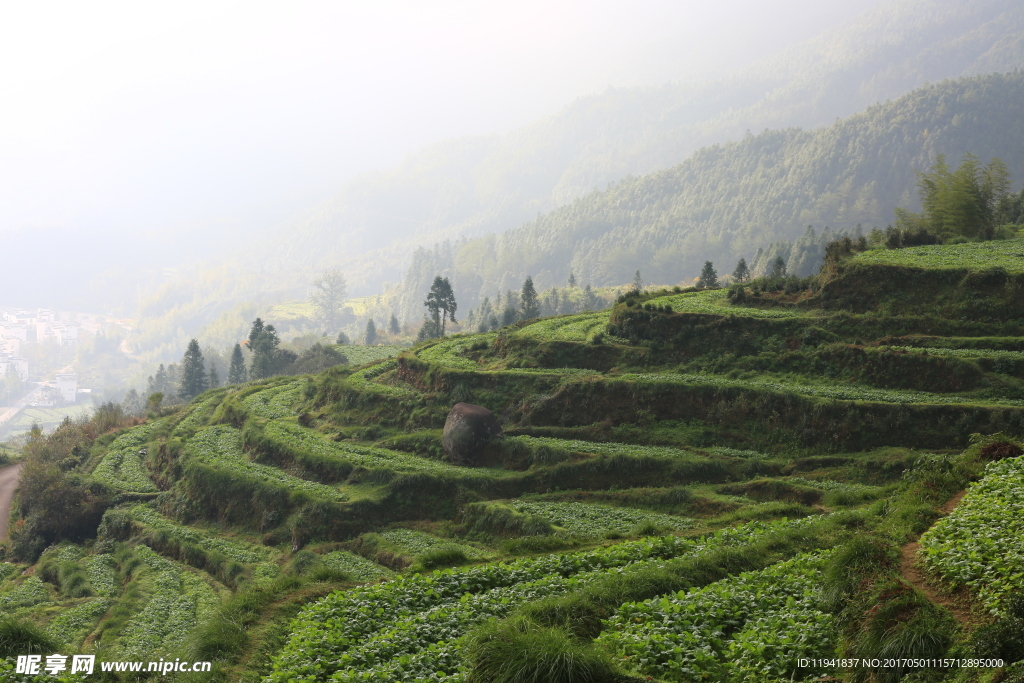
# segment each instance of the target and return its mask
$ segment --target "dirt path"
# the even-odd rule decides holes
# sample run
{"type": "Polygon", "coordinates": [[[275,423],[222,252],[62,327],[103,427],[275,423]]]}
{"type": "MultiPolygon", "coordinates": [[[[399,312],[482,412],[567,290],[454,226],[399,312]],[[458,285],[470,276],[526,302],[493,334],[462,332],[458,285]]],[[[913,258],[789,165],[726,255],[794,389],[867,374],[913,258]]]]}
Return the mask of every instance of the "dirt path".
{"type": "Polygon", "coordinates": [[[9,516],[10,507],[12,502],[14,490],[17,486],[21,463],[2,468],[0,468],[0,540],[5,538],[9,516]]]}
{"type": "MultiPolygon", "coordinates": [[[[901,547],[900,572],[905,579],[928,597],[931,602],[947,609],[961,625],[976,624],[980,621],[979,617],[972,609],[970,597],[965,593],[951,594],[941,586],[925,572],[918,560],[919,543],[915,541],[901,547]]],[[[945,516],[954,510],[967,492],[961,491],[955,495],[939,509],[945,516]]]]}

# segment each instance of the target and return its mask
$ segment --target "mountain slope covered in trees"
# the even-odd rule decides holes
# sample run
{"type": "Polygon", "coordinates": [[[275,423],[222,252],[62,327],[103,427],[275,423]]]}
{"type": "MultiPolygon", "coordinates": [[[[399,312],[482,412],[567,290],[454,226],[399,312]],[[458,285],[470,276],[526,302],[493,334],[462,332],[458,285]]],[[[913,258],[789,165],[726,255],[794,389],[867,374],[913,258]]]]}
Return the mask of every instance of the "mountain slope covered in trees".
{"type": "Polygon", "coordinates": [[[306,264],[313,253],[324,265],[347,261],[370,282],[393,278],[395,257],[417,242],[507,230],[630,174],[644,174],[679,163],[700,148],[768,128],[820,126],[933,81],[1024,67],[1024,8],[1011,0],[901,0],[884,4],[853,23],[823,34],[723,81],[701,85],[675,84],[652,88],[615,89],[579,100],[550,118],[507,134],[466,138],[443,142],[416,152],[394,171],[362,176],[341,189],[337,196],[288,228],[286,239],[271,243],[276,259],[306,264]],[[372,260],[353,256],[383,248],[372,260]],[[408,243],[393,253],[395,241],[408,243]]]}
{"type": "Polygon", "coordinates": [[[917,208],[916,172],[929,169],[941,153],[954,163],[965,153],[1002,158],[1018,181],[1024,173],[1024,74],[1019,73],[971,78],[931,85],[821,129],[768,131],[737,142],[705,148],[674,168],[641,177],[629,178],[604,191],[596,192],[506,233],[459,244],[446,259],[441,252],[420,251],[406,281],[405,289],[418,291],[425,273],[449,271],[456,288],[467,300],[517,286],[530,273],[539,287],[562,286],[571,271],[583,282],[604,285],[628,282],[639,267],[648,282],[674,283],[695,278],[706,260],[715,261],[722,273],[729,272],[740,257],[752,260],[760,248],[780,250],[788,261],[794,239],[809,247],[790,270],[805,276],[820,264],[824,228],[853,233],[859,223],[864,231],[893,222],[895,207],[917,208]]]}

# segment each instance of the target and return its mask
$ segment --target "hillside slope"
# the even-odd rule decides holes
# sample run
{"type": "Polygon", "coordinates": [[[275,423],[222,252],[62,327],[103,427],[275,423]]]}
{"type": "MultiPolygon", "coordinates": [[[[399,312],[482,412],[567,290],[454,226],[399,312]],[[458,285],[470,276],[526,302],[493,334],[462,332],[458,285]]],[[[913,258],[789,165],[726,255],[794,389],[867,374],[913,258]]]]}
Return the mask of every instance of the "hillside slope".
{"type": "MultiPolygon", "coordinates": [[[[698,149],[769,128],[816,127],[850,115],[882,100],[898,97],[926,82],[1024,67],[1024,10],[1013,0],[893,0],[855,21],[719,83],[613,90],[581,99],[543,121],[506,134],[449,140],[415,152],[397,169],[366,174],[341,187],[335,197],[294,220],[253,237],[250,247],[232,250],[204,273],[187,273],[143,295],[139,308],[140,334],[176,349],[225,310],[246,301],[273,301],[305,297],[313,273],[332,267],[345,269],[354,295],[376,294],[385,282],[399,283],[417,246],[509,230],[629,175],[645,174],[680,163],[698,149]],[[180,327],[184,336],[169,340],[180,327]]],[[[809,223],[835,223],[840,217],[814,215],[786,228],[792,238],[809,223]]],[[[421,312],[408,303],[423,295],[421,287],[402,304],[402,313],[417,321],[421,312]]],[[[520,268],[513,262],[508,277],[521,284],[520,268]]],[[[889,206],[879,206],[876,213],[888,220],[889,206]]],[[[622,265],[630,275],[643,262],[622,265]]],[[[462,294],[475,297],[476,286],[462,294]]]]}
{"type": "MultiPolygon", "coordinates": [[[[730,272],[740,256],[751,262],[759,249],[777,241],[802,239],[809,226],[851,232],[860,224],[865,232],[892,222],[894,207],[918,207],[915,171],[930,169],[939,153],[955,161],[964,153],[1003,158],[1018,179],[1024,174],[1024,72],[949,81],[923,88],[817,130],[767,131],[738,142],[710,147],[671,169],[622,181],[604,192],[596,192],[500,236],[467,242],[455,256],[452,276],[466,298],[492,294],[519,283],[530,273],[540,288],[563,284],[571,271],[583,282],[606,285],[628,282],[637,267],[649,282],[677,282],[697,277],[705,260],[715,261],[721,275],[730,272]]],[[[812,239],[816,258],[794,266],[794,272],[803,276],[818,268],[824,241],[812,239]]],[[[417,292],[422,274],[433,269],[421,265],[406,288],[417,292]]],[[[442,273],[446,264],[433,265],[442,273]]]]}
{"type": "MultiPolygon", "coordinates": [[[[72,424],[50,438],[51,470],[27,463],[36,478],[89,492],[96,528],[73,544],[49,532],[44,499],[22,500],[0,571],[0,607],[23,623],[35,624],[59,651],[96,653],[100,660],[212,660],[217,668],[205,681],[466,681],[470,672],[489,681],[495,661],[546,673],[557,660],[592,667],[598,681],[740,679],[756,667],[772,680],[809,680],[843,672],[827,662],[799,668],[798,658],[879,657],[900,642],[906,658],[941,658],[973,632],[901,578],[892,554],[931,525],[948,499],[984,473],[1001,476],[986,491],[1019,478],[1014,441],[1024,435],[1024,314],[1017,292],[1024,286],[1024,237],[1000,242],[861,253],[831,263],[821,278],[755,281],[741,300],[724,290],[665,290],[626,298],[609,311],[527,321],[496,332],[427,342],[392,359],[305,377],[285,377],[206,392],[181,411],[74,446],[72,424]],[[442,457],[441,429],[451,405],[463,401],[491,408],[503,421],[504,437],[479,451],[474,467],[456,466],[442,457]],[[1011,464],[985,470],[996,456],[1011,464]]],[[[1014,569],[989,547],[971,556],[971,577],[998,572],[999,586],[966,595],[968,612],[996,605],[997,625],[1016,617],[1001,607],[1020,583],[1014,569]]],[[[930,565],[947,574],[961,564],[943,545],[958,528],[956,519],[925,540],[930,565]]],[[[1010,557],[1024,551],[1020,535],[1009,532],[994,543],[1010,557]]],[[[899,664],[885,674],[895,680],[917,665],[899,664]]]]}

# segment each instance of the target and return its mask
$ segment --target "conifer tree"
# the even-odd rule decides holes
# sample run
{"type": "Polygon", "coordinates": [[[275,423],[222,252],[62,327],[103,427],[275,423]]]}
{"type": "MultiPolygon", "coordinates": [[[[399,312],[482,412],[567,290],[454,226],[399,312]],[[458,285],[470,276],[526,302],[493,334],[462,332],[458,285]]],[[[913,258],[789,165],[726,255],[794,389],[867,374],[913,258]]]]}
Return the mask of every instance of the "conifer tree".
{"type": "Polygon", "coordinates": [[[377,333],[375,324],[372,317],[368,319],[366,327],[364,344],[369,346],[377,344],[377,333]]]}
{"type": "Polygon", "coordinates": [[[523,283],[520,298],[520,314],[522,319],[525,320],[538,317],[540,313],[537,293],[531,276],[529,274],[523,283]]]}
{"type": "Polygon", "coordinates": [[[638,268],[635,272],[634,278],[632,284],[631,291],[638,293],[644,290],[644,283],[641,276],[639,269],[638,268]]]}
{"type": "Polygon", "coordinates": [[[205,391],[208,386],[208,380],[206,375],[204,359],[197,340],[193,338],[189,343],[183,357],[180,372],[178,396],[187,400],[205,391]]]}
{"type": "Polygon", "coordinates": [[[696,284],[697,289],[704,289],[717,288],[718,284],[716,272],[711,261],[706,261],[696,284]]]}
{"type": "Polygon", "coordinates": [[[744,257],[740,259],[732,275],[733,281],[736,283],[742,283],[747,282],[750,278],[750,272],[744,257]]]}
{"type": "Polygon", "coordinates": [[[339,331],[338,335],[336,339],[335,343],[339,345],[346,345],[350,343],[350,341],[344,331],[339,331]]]}
{"type": "Polygon", "coordinates": [[[230,361],[227,380],[229,384],[237,384],[247,382],[247,371],[240,344],[236,343],[233,349],[230,361]]]}
{"type": "Polygon", "coordinates": [[[210,389],[218,388],[220,385],[220,380],[216,368],[215,364],[211,361],[208,376],[208,384],[210,389]]]}
{"type": "Polygon", "coordinates": [[[769,277],[775,279],[785,278],[787,275],[787,266],[784,258],[780,255],[773,260],[769,277]]]}
{"type": "Polygon", "coordinates": [[[401,333],[401,328],[396,316],[393,312],[388,324],[388,332],[393,335],[397,335],[401,333]]]}
{"type": "Polygon", "coordinates": [[[577,285],[577,281],[574,274],[571,270],[568,279],[568,286],[571,288],[575,288],[577,285]]]}
{"type": "Polygon", "coordinates": [[[595,294],[589,282],[584,288],[584,293],[582,305],[584,311],[592,311],[597,309],[599,303],[598,298],[595,294]]]}
{"type": "Polygon", "coordinates": [[[458,322],[455,317],[457,306],[452,288],[448,278],[441,278],[438,274],[435,278],[424,304],[429,311],[434,330],[439,330],[439,337],[444,337],[446,320],[450,320],[454,323],[458,322]]]}

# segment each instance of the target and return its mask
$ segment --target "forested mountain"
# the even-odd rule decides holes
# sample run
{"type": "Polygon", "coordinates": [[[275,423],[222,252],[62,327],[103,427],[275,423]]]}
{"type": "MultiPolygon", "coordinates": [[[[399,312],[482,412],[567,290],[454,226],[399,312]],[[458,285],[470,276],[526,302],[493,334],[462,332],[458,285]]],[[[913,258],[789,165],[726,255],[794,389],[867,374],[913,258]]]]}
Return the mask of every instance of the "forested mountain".
{"type": "MultiPolygon", "coordinates": [[[[768,128],[820,126],[934,80],[1024,67],[1024,8],[1013,0],[892,0],[852,24],[820,36],[720,83],[612,90],[578,100],[556,115],[508,134],[456,139],[419,150],[395,170],[365,174],[342,187],[334,198],[301,217],[267,232],[254,231],[248,240],[218,258],[216,267],[171,281],[141,297],[136,350],[154,353],[158,345],[178,350],[196,332],[230,308],[253,302],[304,298],[315,273],[338,266],[347,274],[352,295],[376,293],[403,279],[418,247],[505,232],[629,175],[645,174],[677,164],[699,149],[768,128]]],[[[812,224],[839,226],[846,218],[828,212],[826,198],[820,198],[811,213],[777,233],[753,224],[744,227],[744,241],[732,243],[726,253],[740,253],[812,224]]],[[[476,242],[474,256],[461,252],[459,273],[473,272],[490,286],[505,286],[501,278],[521,281],[521,273],[533,264],[502,260],[511,270],[507,273],[485,265],[492,257],[476,242]]],[[[622,256],[621,269],[631,275],[636,266],[620,242],[588,260],[594,278],[618,279],[600,263],[622,256]]],[[[423,289],[417,275],[408,281],[403,312],[418,319],[423,289]]],[[[809,134],[792,131],[756,137],[765,148],[788,148],[809,134]]],[[[927,151],[917,161],[900,166],[901,196],[913,183],[912,170],[928,166],[927,151]]],[[[420,253],[413,270],[424,270],[427,287],[440,266],[420,253]]],[[[878,211],[858,221],[889,221],[891,208],[880,196],[878,211]]],[[[699,153],[697,164],[733,152],[729,144],[699,153]]],[[[457,292],[462,297],[487,288],[458,277],[457,292]]],[[[720,252],[701,253],[702,238],[686,243],[683,251],[697,259],[720,252]]],[[[657,265],[650,275],[672,271],[674,280],[692,273],[680,263],[675,270],[657,265]]],[[[983,155],[982,147],[954,145],[949,154],[968,148],[983,155]]],[[[759,177],[749,175],[743,183],[755,185],[759,177]]],[[[537,285],[550,286],[542,276],[537,285]]]]}
{"type": "MultiPolygon", "coordinates": [[[[954,161],[968,151],[986,160],[999,156],[1018,180],[1024,175],[1024,73],[1018,73],[969,78],[932,85],[820,129],[767,131],[740,141],[706,148],[675,167],[646,176],[629,178],[604,191],[596,192],[504,234],[460,243],[450,252],[419,250],[405,282],[410,297],[420,290],[426,273],[442,272],[452,278],[457,290],[466,300],[516,287],[530,273],[539,287],[563,286],[571,270],[581,282],[604,285],[628,282],[638,267],[650,282],[673,283],[696,277],[705,260],[713,260],[725,274],[741,256],[750,261],[760,249],[783,248],[788,260],[791,239],[818,250],[824,246],[823,230],[853,232],[859,224],[865,232],[892,222],[894,207],[917,207],[916,172],[930,168],[939,153],[954,161]]],[[[805,255],[802,263],[793,263],[791,270],[803,275],[816,266],[814,255],[805,255]]]]}
{"type": "Polygon", "coordinates": [[[452,140],[419,150],[393,171],[364,175],[342,188],[333,199],[280,232],[287,237],[268,243],[278,261],[308,264],[311,253],[323,266],[342,263],[371,289],[382,279],[394,279],[397,266],[413,244],[507,230],[630,174],[644,174],[679,163],[699,148],[770,128],[820,126],[933,81],[1024,67],[1024,7],[1013,0],[897,0],[884,4],[854,23],[819,36],[721,82],[699,85],[676,84],[655,88],[615,89],[577,101],[554,116],[508,134],[452,140]],[[371,258],[357,256],[382,248],[371,258]]]}

